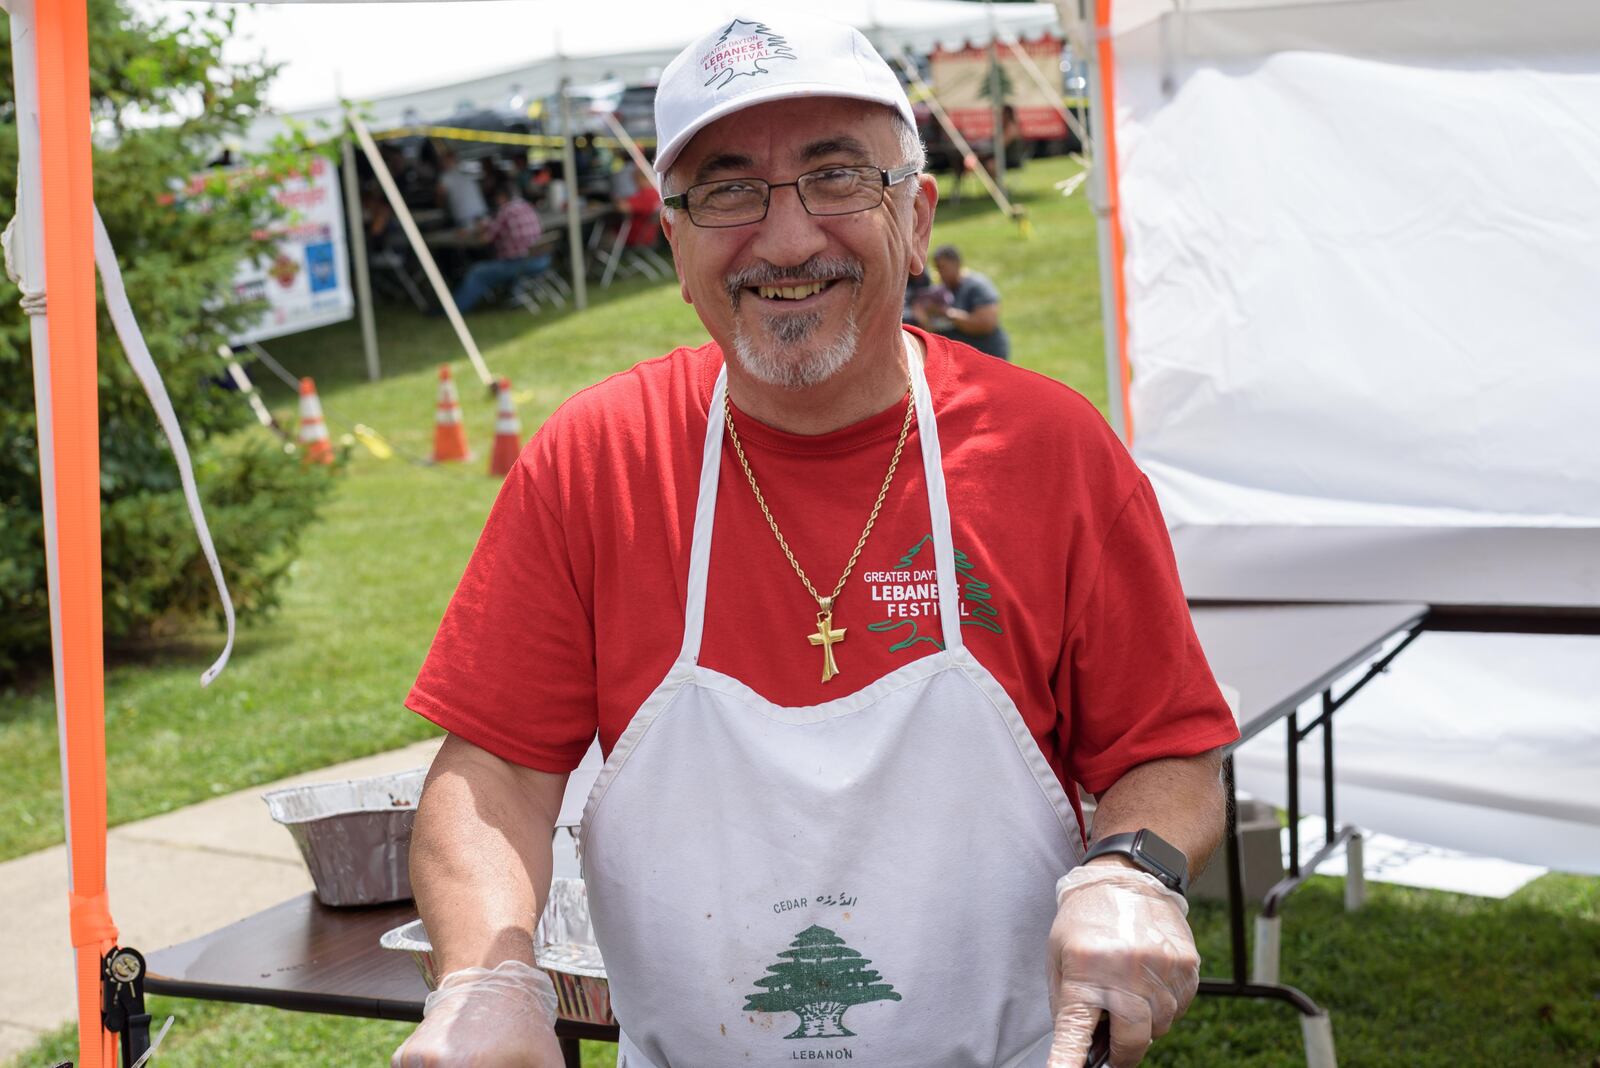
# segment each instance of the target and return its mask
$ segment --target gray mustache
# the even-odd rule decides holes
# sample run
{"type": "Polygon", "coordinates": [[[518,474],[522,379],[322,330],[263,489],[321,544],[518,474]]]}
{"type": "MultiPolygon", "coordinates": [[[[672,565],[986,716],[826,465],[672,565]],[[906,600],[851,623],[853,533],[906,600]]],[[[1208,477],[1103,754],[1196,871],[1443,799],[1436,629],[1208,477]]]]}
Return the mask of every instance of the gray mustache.
{"type": "Polygon", "coordinates": [[[746,288],[765,285],[775,285],[786,282],[793,284],[796,279],[806,279],[815,281],[844,280],[859,283],[864,279],[864,269],[860,261],[836,257],[819,256],[812,257],[797,267],[781,268],[766,262],[751,265],[725,277],[725,285],[731,301],[736,308],[746,288]]]}

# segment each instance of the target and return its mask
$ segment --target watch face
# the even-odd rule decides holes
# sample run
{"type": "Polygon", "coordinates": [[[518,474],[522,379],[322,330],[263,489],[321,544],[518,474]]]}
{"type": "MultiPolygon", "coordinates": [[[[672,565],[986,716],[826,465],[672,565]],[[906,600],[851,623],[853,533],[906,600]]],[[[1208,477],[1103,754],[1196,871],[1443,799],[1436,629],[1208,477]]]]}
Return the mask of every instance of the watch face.
{"type": "Polygon", "coordinates": [[[1133,847],[1134,852],[1149,862],[1160,868],[1169,875],[1175,888],[1182,888],[1187,882],[1187,859],[1181,851],[1146,829],[1137,834],[1133,847]]]}

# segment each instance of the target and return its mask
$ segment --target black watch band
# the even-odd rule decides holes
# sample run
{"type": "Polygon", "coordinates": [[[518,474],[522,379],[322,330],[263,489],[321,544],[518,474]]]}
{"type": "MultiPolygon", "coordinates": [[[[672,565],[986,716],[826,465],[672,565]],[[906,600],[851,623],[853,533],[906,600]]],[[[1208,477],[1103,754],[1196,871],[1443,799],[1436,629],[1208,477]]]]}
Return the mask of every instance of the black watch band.
{"type": "Polygon", "coordinates": [[[1151,875],[1168,888],[1180,894],[1186,894],[1189,880],[1187,858],[1182,852],[1147,828],[1135,832],[1114,834],[1093,843],[1084,857],[1084,863],[1104,855],[1124,855],[1139,868],[1151,875]]]}

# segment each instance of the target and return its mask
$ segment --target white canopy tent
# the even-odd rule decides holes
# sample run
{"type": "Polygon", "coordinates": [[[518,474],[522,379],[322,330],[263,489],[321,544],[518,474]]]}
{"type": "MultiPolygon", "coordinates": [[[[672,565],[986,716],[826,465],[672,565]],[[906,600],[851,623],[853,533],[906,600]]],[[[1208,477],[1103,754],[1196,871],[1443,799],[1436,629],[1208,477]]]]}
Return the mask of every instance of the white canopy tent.
{"type": "MultiPolygon", "coordinates": [[[[1107,270],[1108,363],[1115,383],[1131,368],[1124,429],[1172,524],[1469,525],[1600,525],[1600,86],[1600,21],[1588,0],[1275,0],[1087,0],[1077,32],[1096,41],[1105,107],[1099,141],[1113,140],[1101,246],[1107,270]]],[[[1392,834],[1574,870],[1600,872],[1599,639],[1430,635],[1340,715],[1341,817],[1392,834]]],[[[1282,789],[1271,742],[1240,752],[1241,785],[1270,797],[1282,789]]]]}
{"type": "MultiPolygon", "coordinates": [[[[667,6],[640,0],[605,0],[575,5],[543,0],[465,0],[461,2],[268,4],[239,10],[235,56],[262,56],[284,65],[269,94],[269,104],[282,115],[302,121],[340,121],[340,98],[363,104],[375,129],[444,116],[464,107],[499,108],[514,100],[530,102],[554,95],[563,83],[581,84],[613,78],[648,84],[689,41],[741,9],[727,0],[687,0],[667,6]]],[[[941,45],[988,44],[994,26],[1003,38],[1034,38],[1057,29],[1057,11],[1047,3],[984,5],[946,0],[812,0],[806,10],[859,28],[885,55],[924,54],[941,45]]],[[[257,136],[270,136],[274,125],[262,125],[257,136]]]]}

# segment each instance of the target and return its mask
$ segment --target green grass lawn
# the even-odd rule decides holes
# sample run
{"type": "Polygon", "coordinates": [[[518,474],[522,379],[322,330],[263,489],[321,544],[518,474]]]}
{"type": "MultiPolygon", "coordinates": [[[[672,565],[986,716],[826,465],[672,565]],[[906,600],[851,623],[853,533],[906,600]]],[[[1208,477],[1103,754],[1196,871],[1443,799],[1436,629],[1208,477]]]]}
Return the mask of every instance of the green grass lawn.
{"type": "MultiPolygon", "coordinates": [[[[428,736],[435,729],[400,705],[497,490],[480,463],[440,468],[375,458],[358,447],[320,522],[308,532],[277,616],[244,624],[231,667],[208,691],[195,681],[220,646],[220,636],[206,626],[144,649],[118,651],[107,666],[109,816],[113,825],[428,736]]],[[[1332,1008],[1342,1064],[1600,1066],[1600,881],[1550,875],[1503,903],[1375,886],[1370,908],[1352,917],[1341,912],[1337,882],[1315,879],[1290,908],[1284,934],[1284,978],[1332,1008]]],[[[933,242],[959,244],[969,264],[998,283],[1017,361],[1067,382],[1104,407],[1105,390],[1092,216],[1080,194],[1064,201],[1052,187],[1073,168],[1056,159],[1032,163],[1013,180],[1032,223],[1028,240],[972,196],[941,211],[933,242]]],[[[526,431],[576,390],[620,368],[705,336],[674,285],[633,281],[596,296],[590,313],[530,316],[520,310],[484,312],[469,319],[491,369],[512,378],[526,431]]],[[[491,441],[494,412],[444,322],[389,307],[379,314],[385,379],[367,383],[358,332],[351,323],[267,345],[294,373],[315,375],[335,437],[359,421],[377,429],[406,454],[428,454],[438,363],[449,361],[461,384],[469,438],[481,455],[491,441]]],[[[378,1065],[406,1033],[407,1026],[156,998],[155,1012],[179,1016],[160,1065],[378,1065]]],[[[0,795],[0,860],[62,841],[54,707],[46,675],[39,688],[0,701],[0,760],[9,788],[0,795]]],[[[1296,1060],[1300,1029],[1290,1010],[1258,1002],[1202,1002],[1147,1061],[1159,1065],[1284,1065],[1296,1060]]],[[[1200,906],[1193,919],[1211,973],[1220,973],[1226,945],[1220,909],[1200,906]]],[[[66,1032],[12,1063],[31,1068],[73,1056],[66,1032]]],[[[293,394],[277,382],[259,383],[283,419],[292,417],[293,394]]],[[[585,1065],[612,1064],[607,1047],[586,1048],[585,1065]]]]}

